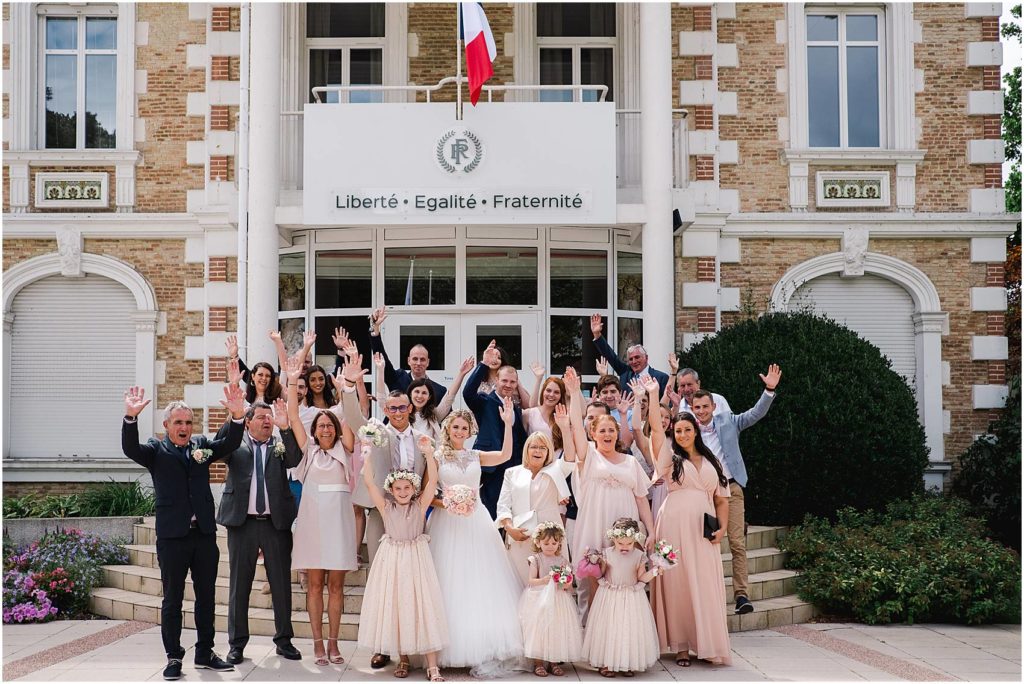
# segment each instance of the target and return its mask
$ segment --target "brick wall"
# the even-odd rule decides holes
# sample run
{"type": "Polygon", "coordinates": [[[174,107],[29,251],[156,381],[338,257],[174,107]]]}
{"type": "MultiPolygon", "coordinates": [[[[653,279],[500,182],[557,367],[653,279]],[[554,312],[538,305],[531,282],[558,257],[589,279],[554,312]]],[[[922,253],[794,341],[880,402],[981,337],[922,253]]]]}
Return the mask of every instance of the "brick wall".
{"type": "Polygon", "coordinates": [[[59,495],[80,494],[95,486],[95,483],[60,481],[62,482],[3,482],[3,497],[20,497],[32,494],[42,497],[53,495],[59,495]]]}
{"type": "Polygon", "coordinates": [[[775,21],[785,20],[785,6],[781,4],[736,3],[736,19],[722,19],[718,21],[718,43],[736,43],[740,67],[718,70],[719,92],[737,92],[737,115],[719,118],[719,139],[738,141],[740,164],[719,166],[721,188],[739,190],[741,212],[789,211],[788,168],[780,163],[779,154],[785,145],[778,137],[778,118],[786,116],[787,106],[786,94],[776,92],[776,70],[786,68],[786,46],[777,43],[775,21]]]}
{"type": "Polygon", "coordinates": [[[186,61],[187,44],[205,44],[206,22],[188,20],[188,5],[165,3],[154,4],[140,3],[137,7],[137,20],[149,24],[148,45],[137,47],[135,68],[147,71],[147,93],[138,95],[138,115],[146,121],[146,140],[136,146],[142,151],[143,163],[137,170],[136,210],[140,212],[186,212],[186,191],[204,188],[204,168],[186,166],[186,142],[204,139],[204,116],[187,117],[187,93],[205,91],[205,70],[188,69],[186,61]]]}

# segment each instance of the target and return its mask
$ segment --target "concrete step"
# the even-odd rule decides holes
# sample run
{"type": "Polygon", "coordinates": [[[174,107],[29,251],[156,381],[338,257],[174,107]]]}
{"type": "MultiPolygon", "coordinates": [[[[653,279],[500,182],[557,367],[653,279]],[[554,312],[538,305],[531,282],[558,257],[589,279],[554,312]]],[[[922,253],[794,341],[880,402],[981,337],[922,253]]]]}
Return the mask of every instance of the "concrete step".
{"type": "Polygon", "coordinates": [[[803,601],[794,594],[760,600],[752,600],[754,604],[754,611],[740,616],[735,614],[735,606],[731,603],[726,606],[729,632],[738,632],[768,629],[783,625],[805,623],[820,612],[813,605],[803,601]]]}
{"type": "MultiPolygon", "coordinates": [[[[90,612],[113,619],[144,621],[159,624],[161,599],[157,596],[107,587],[93,589],[90,598],[90,612]]],[[[273,636],[275,632],[272,609],[250,608],[249,613],[250,635],[273,636]]],[[[358,633],[358,615],[342,613],[339,637],[344,640],[356,641],[358,633]]],[[[292,623],[295,635],[300,638],[313,638],[308,614],[304,611],[292,611],[292,623]]],[[[217,604],[215,608],[215,629],[223,635],[227,632],[228,606],[217,604]]],[[[184,628],[194,628],[194,602],[187,600],[183,602],[184,628]]],[[[325,610],[323,633],[327,635],[326,614],[325,610]]]]}
{"type": "MultiPolygon", "coordinates": [[[[148,545],[132,544],[124,547],[129,553],[130,565],[154,568],[159,568],[155,545],[148,545]]],[[[347,572],[344,584],[352,586],[365,585],[366,569],[361,567],[359,570],[347,572]]],[[[221,553],[218,568],[218,577],[229,578],[229,564],[227,554],[221,553]]],[[[267,580],[263,563],[257,563],[255,580],[262,582],[267,580]]],[[[299,582],[298,571],[294,570],[291,573],[291,580],[294,584],[299,582]]]]}
{"type": "MultiPolygon", "coordinates": [[[[786,554],[775,547],[747,550],[747,568],[750,575],[784,569],[786,554]]],[[[728,545],[723,541],[722,546],[724,550],[722,557],[724,575],[728,578],[733,575],[732,562],[732,555],[728,551],[728,545]]]]}

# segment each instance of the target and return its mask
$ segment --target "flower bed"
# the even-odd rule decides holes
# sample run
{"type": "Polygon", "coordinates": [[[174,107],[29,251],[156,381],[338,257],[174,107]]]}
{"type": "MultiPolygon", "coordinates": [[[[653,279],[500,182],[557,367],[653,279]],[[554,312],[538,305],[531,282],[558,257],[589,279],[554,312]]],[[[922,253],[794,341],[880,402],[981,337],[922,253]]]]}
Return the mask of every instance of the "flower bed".
{"type": "Polygon", "coordinates": [[[90,592],[103,578],[102,565],[128,563],[128,553],[119,543],[83,534],[80,530],[70,529],[46,533],[38,541],[16,550],[4,548],[3,603],[3,623],[43,622],[59,616],[69,618],[80,616],[87,612],[90,592]]]}

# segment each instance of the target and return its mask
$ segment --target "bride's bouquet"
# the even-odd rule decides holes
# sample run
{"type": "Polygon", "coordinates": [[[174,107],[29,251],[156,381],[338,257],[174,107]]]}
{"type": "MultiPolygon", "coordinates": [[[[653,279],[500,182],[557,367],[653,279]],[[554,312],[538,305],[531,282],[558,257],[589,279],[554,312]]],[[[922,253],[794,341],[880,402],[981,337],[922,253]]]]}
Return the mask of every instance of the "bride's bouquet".
{"type": "Polygon", "coordinates": [[[553,582],[561,587],[565,585],[571,585],[573,581],[574,577],[572,566],[568,564],[563,565],[552,566],[548,574],[553,582]]]}
{"type": "Polygon", "coordinates": [[[360,439],[364,444],[379,447],[384,446],[388,440],[384,424],[375,419],[371,419],[358,429],[358,435],[360,439]]]}
{"type": "Polygon", "coordinates": [[[442,502],[447,512],[457,516],[466,517],[472,514],[475,508],[477,497],[476,491],[471,487],[464,485],[453,485],[442,488],[442,502]]]}
{"type": "Polygon", "coordinates": [[[678,562],[678,553],[676,548],[671,545],[668,541],[663,539],[655,543],[653,550],[649,557],[653,565],[664,570],[675,566],[678,562]]]}

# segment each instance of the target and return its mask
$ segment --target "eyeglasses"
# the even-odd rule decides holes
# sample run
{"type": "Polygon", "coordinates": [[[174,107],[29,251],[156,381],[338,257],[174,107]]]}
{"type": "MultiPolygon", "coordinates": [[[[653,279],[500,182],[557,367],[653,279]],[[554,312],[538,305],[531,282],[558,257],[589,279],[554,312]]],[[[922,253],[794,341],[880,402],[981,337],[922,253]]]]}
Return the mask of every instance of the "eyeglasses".
{"type": "Polygon", "coordinates": [[[385,410],[391,413],[402,413],[406,412],[409,408],[409,404],[401,404],[403,405],[388,406],[384,406],[385,410]]]}

